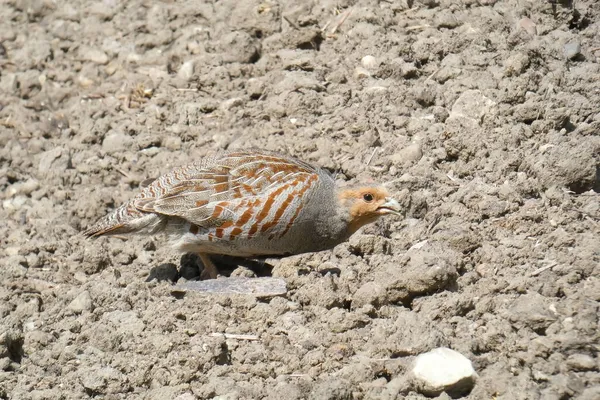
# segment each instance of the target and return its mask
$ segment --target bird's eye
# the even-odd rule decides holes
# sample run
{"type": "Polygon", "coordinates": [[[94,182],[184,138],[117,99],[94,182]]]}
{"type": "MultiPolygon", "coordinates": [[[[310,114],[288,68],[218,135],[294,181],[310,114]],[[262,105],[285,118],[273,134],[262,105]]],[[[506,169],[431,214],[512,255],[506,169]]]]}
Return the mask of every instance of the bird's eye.
{"type": "Polygon", "coordinates": [[[371,193],[367,193],[363,195],[363,197],[364,201],[369,202],[373,201],[373,195],[371,193]]]}

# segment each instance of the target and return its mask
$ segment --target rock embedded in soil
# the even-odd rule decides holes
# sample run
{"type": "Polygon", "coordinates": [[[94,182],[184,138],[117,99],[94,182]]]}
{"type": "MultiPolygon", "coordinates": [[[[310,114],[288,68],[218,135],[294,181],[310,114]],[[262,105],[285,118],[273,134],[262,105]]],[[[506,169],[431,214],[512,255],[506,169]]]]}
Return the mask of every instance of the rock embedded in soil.
{"type": "Polygon", "coordinates": [[[564,45],[564,54],[567,59],[572,60],[578,57],[581,51],[581,46],[579,42],[572,42],[564,45]]]}
{"type": "Polygon", "coordinates": [[[84,61],[90,61],[97,64],[104,65],[108,63],[109,59],[108,55],[104,51],[85,46],[79,49],[79,58],[84,61]]]}
{"type": "Polygon", "coordinates": [[[78,295],[69,305],[68,308],[76,313],[81,313],[85,311],[91,311],[93,308],[93,302],[89,292],[85,290],[78,295]]]}
{"type": "Polygon", "coordinates": [[[453,105],[450,114],[450,118],[454,118],[461,117],[470,118],[480,123],[486,114],[489,114],[491,110],[495,105],[496,103],[487,97],[479,90],[468,90],[463,93],[460,96],[453,105]]]}
{"type": "Polygon", "coordinates": [[[420,355],[415,360],[412,372],[416,383],[418,387],[418,391],[429,396],[437,396],[444,392],[456,396],[468,394],[472,390],[478,376],[474,369],[470,360],[458,352],[448,348],[441,347],[420,355]]]}
{"type": "Polygon", "coordinates": [[[233,277],[223,279],[216,279],[201,281],[191,281],[175,286],[176,291],[192,291],[206,293],[235,294],[249,294],[258,297],[271,297],[281,295],[287,292],[286,282],[282,279],[269,277],[259,278],[233,277]]]}
{"type": "Polygon", "coordinates": [[[586,354],[582,354],[573,354],[568,357],[566,362],[570,369],[577,371],[583,371],[598,370],[598,364],[596,360],[590,355],[586,354]]]}

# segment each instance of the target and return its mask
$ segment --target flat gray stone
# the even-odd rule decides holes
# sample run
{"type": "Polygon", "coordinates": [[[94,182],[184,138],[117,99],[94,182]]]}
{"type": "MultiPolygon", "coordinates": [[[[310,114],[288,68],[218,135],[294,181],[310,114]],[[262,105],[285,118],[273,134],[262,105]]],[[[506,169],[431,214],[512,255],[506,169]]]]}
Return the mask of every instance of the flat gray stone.
{"type": "Polygon", "coordinates": [[[184,292],[189,291],[206,293],[225,294],[250,294],[259,297],[270,297],[282,295],[287,293],[286,283],[283,279],[268,277],[253,278],[241,277],[232,277],[228,278],[215,279],[200,281],[191,281],[176,285],[174,291],[184,292]]]}

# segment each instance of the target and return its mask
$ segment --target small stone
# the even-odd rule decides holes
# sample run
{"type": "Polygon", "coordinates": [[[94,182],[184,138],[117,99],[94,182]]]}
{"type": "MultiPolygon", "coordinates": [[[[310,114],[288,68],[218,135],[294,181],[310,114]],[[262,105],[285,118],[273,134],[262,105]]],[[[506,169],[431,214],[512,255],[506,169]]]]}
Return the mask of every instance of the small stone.
{"type": "Polygon", "coordinates": [[[572,42],[564,45],[564,54],[567,59],[572,60],[574,59],[580,54],[581,50],[581,46],[579,42],[572,42]]]}
{"type": "Polygon", "coordinates": [[[91,79],[83,75],[79,75],[77,78],[77,82],[82,88],[86,88],[91,87],[94,83],[95,82],[91,79]]]}
{"type": "Polygon", "coordinates": [[[79,56],[80,60],[86,61],[90,61],[97,64],[104,65],[108,63],[109,59],[108,55],[103,51],[99,49],[96,49],[84,46],[84,47],[80,48],[79,52],[79,56]]]}
{"type": "Polygon", "coordinates": [[[446,392],[452,396],[468,394],[472,389],[478,376],[472,366],[471,361],[457,351],[441,347],[420,355],[416,358],[412,372],[418,386],[418,391],[429,396],[437,396],[443,392],[446,392]]]}
{"type": "Polygon", "coordinates": [[[450,118],[464,117],[472,119],[480,123],[485,115],[489,113],[496,103],[482,94],[480,90],[467,90],[456,100],[452,107],[450,118]]]}
{"type": "Polygon", "coordinates": [[[585,354],[573,354],[568,357],[566,362],[570,369],[577,371],[585,371],[594,370],[598,368],[597,364],[595,360],[592,356],[585,354]]]}
{"type": "Polygon", "coordinates": [[[80,293],[68,306],[68,308],[76,313],[81,313],[85,311],[92,311],[93,305],[92,299],[89,292],[87,290],[80,293]]]}
{"type": "Polygon", "coordinates": [[[517,76],[522,74],[529,67],[530,63],[530,59],[526,54],[522,53],[518,53],[511,56],[506,60],[504,61],[505,73],[506,76],[517,76]]]}
{"type": "Polygon", "coordinates": [[[239,62],[240,63],[254,63],[260,58],[261,50],[261,46],[259,42],[247,33],[243,31],[234,31],[222,37],[220,41],[223,53],[223,60],[227,63],[239,62]]]}
{"type": "Polygon", "coordinates": [[[231,277],[226,279],[213,279],[202,281],[191,281],[176,285],[174,291],[179,292],[184,292],[188,291],[206,293],[238,294],[242,293],[252,295],[259,298],[265,298],[287,294],[287,288],[286,283],[283,279],[268,277],[253,278],[237,277],[231,277]]]}
{"type": "Polygon", "coordinates": [[[180,150],[182,146],[182,141],[180,137],[176,136],[169,136],[164,139],[163,140],[163,146],[168,149],[174,151],[180,150]]]}
{"type": "Polygon", "coordinates": [[[193,77],[195,66],[194,62],[190,60],[183,63],[179,70],[177,74],[177,77],[182,80],[187,81],[191,79],[193,77]]]}
{"type": "Polygon", "coordinates": [[[366,305],[372,305],[378,307],[384,303],[385,295],[385,288],[377,282],[367,282],[360,287],[352,296],[352,301],[351,305],[353,309],[357,309],[362,307],[366,305]]]}
{"type": "Polygon", "coordinates": [[[129,148],[132,142],[132,138],[123,133],[119,132],[114,132],[108,134],[104,139],[102,143],[102,149],[108,153],[112,153],[125,150],[129,148]]]}
{"type": "Polygon", "coordinates": [[[441,12],[437,13],[434,21],[436,28],[442,28],[453,29],[461,25],[461,23],[451,11],[447,10],[442,10],[441,12]]]}
{"type": "Polygon", "coordinates": [[[517,28],[523,30],[533,36],[537,35],[537,28],[535,23],[530,19],[526,17],[518,21],[517,28]]]}
{"type": "Polygon", "coordinates": [[[422,145],[420,141],[416,141],[416,142],[400,150],[391,156],[390,155],[390,159],[394,165],[401,164],[406,162],[410,162],[417,161],[421,159],[423,155],[422,149],[422,145]]]}
{"type": "Polygon", "coordinates": [[[368,70],[372,70],[376,68],[377,68],[378,64],[379,64],[376,58],[370,55],[366,55],[368,56],[364,56],[361,60],[361,65],[368,70]]]}

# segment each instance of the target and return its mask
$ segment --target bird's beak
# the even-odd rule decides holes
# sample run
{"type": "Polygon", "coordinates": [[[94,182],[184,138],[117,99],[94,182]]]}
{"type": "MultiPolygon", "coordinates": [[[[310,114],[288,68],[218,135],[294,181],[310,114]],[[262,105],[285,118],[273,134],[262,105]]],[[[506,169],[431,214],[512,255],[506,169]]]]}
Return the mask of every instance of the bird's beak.
{"type": "Polygon", "coordinates": [[[380,205],[377,209],[378,213],[381,215],[389,214],[393,214],[401,216],[402,215],[400,211],[401,210],[400,205],[395,199],[390,198],[386,198],[384,203],[380,205]]]}

